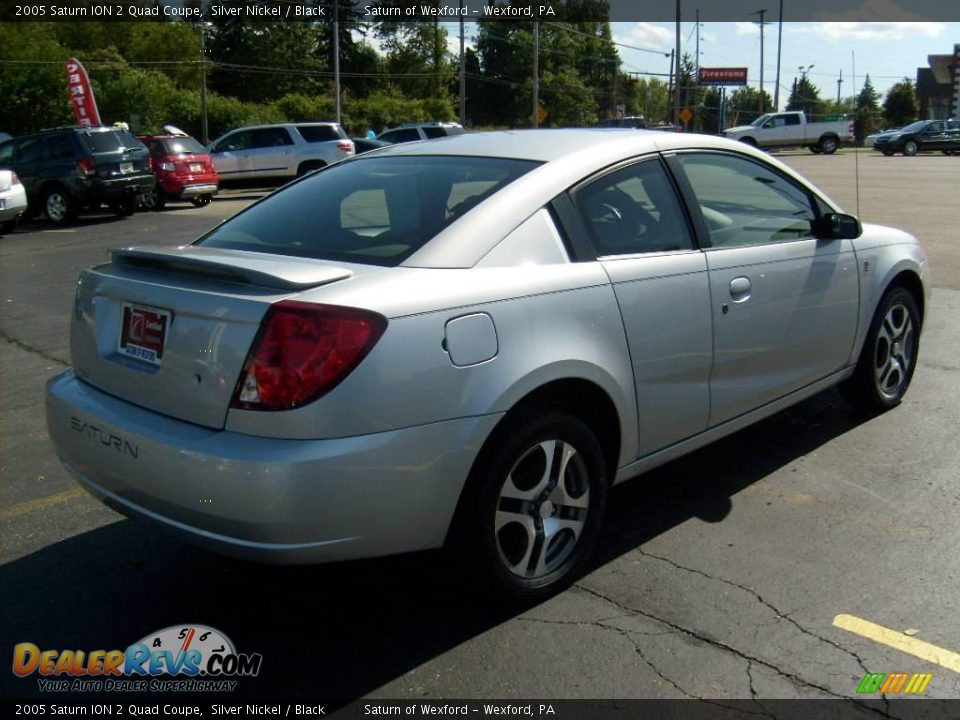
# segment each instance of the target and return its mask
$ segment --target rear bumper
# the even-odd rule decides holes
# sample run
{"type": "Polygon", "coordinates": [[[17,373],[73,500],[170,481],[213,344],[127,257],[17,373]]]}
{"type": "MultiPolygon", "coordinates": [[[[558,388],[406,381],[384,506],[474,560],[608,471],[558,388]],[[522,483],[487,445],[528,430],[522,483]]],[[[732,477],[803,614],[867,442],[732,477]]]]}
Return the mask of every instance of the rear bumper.
{"type": "Polygon", "coordinates": [[[69,370],[47,382],[46,402],[48,430],[61,460],[87,490],[123,514],[155,523],[195,544],[238,557],[281,564],[308,563],[385,555],[441,546],[475,454],[501,416],[460,419],[364,436],[323,440],[284,440],[255,437],[200,427],[145,410],[90,387],[69,370]]]}
{"type": "Polygon", "coordinates": [[[182,199],[188,199],[206,195],[213,196],[217,194],[218,188],[217,184],[204,184],[202,185],[189,185],[182,187],[176,196],[182,199]]]}
{"type": "Polygon", "coordinates": [[[85,202],[108,202],[134,196],[149,191],[155,186],[156,181],[152,173],[136,176],[119,177],[115,179],[105,180],[98,179],[89,181],[81,180],[79,186],[81,197],[85,202]]]}
{"type": "Polygon", "coordinates": [[[17,185],[16,189],[0,192],[0,222],[5,222],[15,218],[21,214],[27,207],[27,200],[25,191],[21,185],[17,185]]]}

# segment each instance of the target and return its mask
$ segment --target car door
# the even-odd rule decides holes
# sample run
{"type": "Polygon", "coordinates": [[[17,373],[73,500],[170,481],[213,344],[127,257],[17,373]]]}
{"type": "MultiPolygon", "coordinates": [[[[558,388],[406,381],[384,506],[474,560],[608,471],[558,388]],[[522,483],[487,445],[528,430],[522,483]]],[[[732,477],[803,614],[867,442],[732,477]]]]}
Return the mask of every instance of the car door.
{"type": "Polygon", "coordinates": [[[770,146],[788,145],[802,140],[802,129],[800,125],[799,115],[792,113],[773,115],[764,123],[762,137],[762,144],[770,146]]]}
{"type": "Polygon", "coordinates": [[[217,171],[224,180],[239,179],[248,179],[254,177],[253,157],[251,151],[252,139],[253,135],[251,130],[239,130],[227,135],[211,147],[210,153],[217,171]]]}
{"type": "Polygon", "coordinates": [[[271,178],[292,176],[296,174],[296,159],[294,153],[294,143],[288,130],[282,127],[268,127],[254,130],[253,134],[251,151],[255,172],[257,178],[271,178]]]}
{"type": "Polygon", "coordinates": [[[937,151],[949,149],[949,137],[946,132],[946,123],[937,121],[930,124],[921,131],[918,140],[924,150],[937,151]]]}
{"type": "Polygon", "coordinates": [[[851,240],[820,240],[812,237],[811,224],[822,206],[808,189],[762,160],[732,152],[680,151],[669,160],[677,170],[705,244],[713,317],[713,368],[710,381],[710,426],[727,421],[837,372],[849,364],[858,320],[859,284],[856,258],[851,240]]]}
{"type": "Polygon", "coordinates": [[[640,455],[648,454],[705,430],[709,414],[709,377],[712,360],[712,337],[708,275],[704,253],[695,247],[691,228],[672,181],[659,156],[654,155],[617,167],[577,187],[571,195],[592,246],[610,279],[619,304],[632,362],[638,408],[640,455]]]}

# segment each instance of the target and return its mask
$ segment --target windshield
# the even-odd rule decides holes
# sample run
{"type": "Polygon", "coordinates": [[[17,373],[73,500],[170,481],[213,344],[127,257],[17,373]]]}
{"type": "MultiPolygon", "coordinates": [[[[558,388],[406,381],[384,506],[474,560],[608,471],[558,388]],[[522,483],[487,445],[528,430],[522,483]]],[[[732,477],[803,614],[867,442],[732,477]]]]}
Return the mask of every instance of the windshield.
{"type": "Polygon", "coordinates": [[[284,255],[392,266],[400,264],[449,224],[475,206],[539,164],[532,161],[499,158],[412,156],[372,157],[342,163],[287,186],[221,225],[196,243],[201,245],[284,255]]]}
{"type": "Polygon", "coordinates": [[[897,132],[904,133],[912,133],[921,131],[929,123],[926,121],[918,121],[904,127],[897,132]]]}

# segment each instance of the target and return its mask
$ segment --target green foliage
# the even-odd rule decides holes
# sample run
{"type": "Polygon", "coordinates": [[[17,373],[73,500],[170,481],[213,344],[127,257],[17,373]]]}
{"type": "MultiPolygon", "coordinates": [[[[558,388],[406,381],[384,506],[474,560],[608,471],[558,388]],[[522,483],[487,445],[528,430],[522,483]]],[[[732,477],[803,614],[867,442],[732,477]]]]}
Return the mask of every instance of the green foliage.
{"type": "Polygon", "coordinates": [[[858,144],[862,144],[865,137],[878,129],[878,120],[880,112],[879,101],[880,96],[873,86],[867,73],[862,88],[856,99],[855,121],[855,139],[858,144]]]}
{"type": "MultiPolygon", "coordinates": [[[[728,126],[748,124],[760,116],[759,105],[760,98],[758,89],[751,87],[741,87],[728,96],[727,107],[728,126]]],[[[763,108],[766,113],[773,107],[772,99],[767,92],[763,90],[763,108]]]]}
{"type": "Polygon", "coordinates": [[[806,74],[795,80],[786,108],[789,111],[803,111],[809,119],[814,120],[820,119],[825,113],[825,103],[820,97],[820,91],[810,80],[806,74]]]}
{"type": "Polygon", "coordinates": [[[889,89],[883,104],[883,114],[890,124],[898,127],[903,126],[917,119],[918,115],[918,107],[914,84],[909,78],[905,78],[889,89]]]}
{"type": "Polygon", "coordinates": [[[46,127],[74,124],[74,117],[65,88],[66,80],[64,64],[72,53],[58,44],[53,23],[0,23],[0,46],[5,61],[40,61],[42,63],[6,66],[0,74],[0,95],[4,104],[4,116],[0,124],[0,130],[14,134],[20,134],[46,127]]]}

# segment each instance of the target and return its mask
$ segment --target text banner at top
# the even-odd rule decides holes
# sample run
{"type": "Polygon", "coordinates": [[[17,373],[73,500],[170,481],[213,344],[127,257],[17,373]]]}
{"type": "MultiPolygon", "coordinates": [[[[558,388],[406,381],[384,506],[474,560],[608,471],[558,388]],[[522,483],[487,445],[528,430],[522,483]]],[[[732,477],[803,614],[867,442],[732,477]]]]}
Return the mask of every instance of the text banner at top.
{"type": "MultiPolygon", "coordinates": [[[[530,2],[519,0],[340,0],[339,6],[332,0],[177,0],[157,2],[153,0],[37,0],[5,3],[0,8],[0,21],[133,21],[184,20],[198,22],[211,22],[235,20],[284,22],[328,22],[336,19],[347,22],[387,22],[481,20],[581,22],[597,21],[630,22],[659,22],[676,20],[676,4],[659,0],[609,0],[609,14],[603,13],[602,3],[576,3],[571,7],[563,0],[530,2]]],[[[960,22],[960,3],[940,0],[893,0],[879,4],[860,0],[805,0],[801,3],[788,3],[782,19],[787,22],[960,22]]],[[[717,3],[700,3],[700,22],[752,21],[756,12],[756,0],[725,0],[717,3]]],[[[694,2],[681,3],[681,22],[694,20],[694,2]]],[[[775,9],[766,15],[766,21],[779,21],[775,9]]]]}

